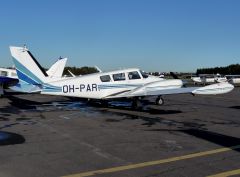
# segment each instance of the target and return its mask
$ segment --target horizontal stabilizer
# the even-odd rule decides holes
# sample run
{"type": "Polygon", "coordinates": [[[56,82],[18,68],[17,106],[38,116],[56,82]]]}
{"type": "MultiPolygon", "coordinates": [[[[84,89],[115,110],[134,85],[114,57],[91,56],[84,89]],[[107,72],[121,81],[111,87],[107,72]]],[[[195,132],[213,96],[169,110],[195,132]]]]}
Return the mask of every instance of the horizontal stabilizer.
{"type": "Polygon", "coordinates": [[[40,86],[29,84],[18,84],[15,86],[9,87],[10,89],[17,92],[30,93],[36,93],[41,92],[42,88],[40,86]]]}

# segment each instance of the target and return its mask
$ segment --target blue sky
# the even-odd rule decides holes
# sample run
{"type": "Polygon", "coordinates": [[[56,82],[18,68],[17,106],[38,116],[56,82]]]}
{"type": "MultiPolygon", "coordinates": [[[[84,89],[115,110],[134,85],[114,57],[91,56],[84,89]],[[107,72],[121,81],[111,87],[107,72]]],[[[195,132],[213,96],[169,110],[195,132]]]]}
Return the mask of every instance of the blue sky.
{"type": "Polygon", "coordinates": [[[139,67],[147,71],[196,71],[197,68],[204,67],[227,66],[225,65],[240,63],[240,1],[236,0],[118,0],[43,0],[39,1],[25,0],[13,0],[9,1],[2,1],[0,7],[0,66],[12,66],[11,58],[8,45],[22,46],[26,43],[28,47],[43,66],[48,68],[60,56],[69,57],[68,66],[92,66],[96,65],[105,70],[110,70],[120,68],[135,67],[139,67]]]}

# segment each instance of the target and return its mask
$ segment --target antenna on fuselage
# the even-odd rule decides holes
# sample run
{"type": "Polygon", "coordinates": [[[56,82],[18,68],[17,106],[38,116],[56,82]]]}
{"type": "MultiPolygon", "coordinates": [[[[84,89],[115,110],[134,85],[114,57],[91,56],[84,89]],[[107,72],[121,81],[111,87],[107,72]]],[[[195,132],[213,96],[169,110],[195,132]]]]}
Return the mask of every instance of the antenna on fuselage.
{"type": "Polygon", "coordinates": [[[23,47],[23,52],[27,51],[28,50],[26,44],[24,44],[23,47]]]}

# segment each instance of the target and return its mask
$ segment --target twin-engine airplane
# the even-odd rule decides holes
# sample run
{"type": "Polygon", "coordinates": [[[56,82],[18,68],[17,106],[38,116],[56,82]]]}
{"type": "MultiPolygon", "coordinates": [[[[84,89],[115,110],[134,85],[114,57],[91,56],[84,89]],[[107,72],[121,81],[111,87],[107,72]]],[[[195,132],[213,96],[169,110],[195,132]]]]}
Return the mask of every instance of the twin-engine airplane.
{"type": "Polygon", "coordinates": [[[227,93],[233,90],[234,86],[228,83],[219,83],[210,85],[203,87],[183,87],[183,82],[179,79],[167,79],[169,80],[147,75],[139,69],[135,68],[90,74],[77,77],[63,78],[54,78],[48,77],[48,75],[43,69],[27,48],[19,47],[10,47],[10,49],[17,72],[20,81],[31,86],[32,86],[42,94],[67,96],[94,99],[98,99],[104,102],[111,99],[128,98],[133,99],[132,108],[137,108],[141,107],[141,97],[156,96],[156,103],[160,105],[163,103],[162,95],[186,93],[213,95],[227,93]]]}

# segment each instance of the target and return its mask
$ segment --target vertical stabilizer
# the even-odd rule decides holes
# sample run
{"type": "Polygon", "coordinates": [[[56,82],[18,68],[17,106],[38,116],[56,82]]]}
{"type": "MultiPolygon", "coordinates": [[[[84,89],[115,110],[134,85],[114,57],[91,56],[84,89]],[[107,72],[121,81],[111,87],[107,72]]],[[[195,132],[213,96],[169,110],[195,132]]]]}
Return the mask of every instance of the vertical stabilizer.
{"type": "Polygon", "coordinates": [[[26,47],[16,47],[10,46],[10,51],[13,58],[13,62],[14,62],[19,80],[24,82],[28,84],[39,85],[40,85],[45,82],[46,78],[48,75],[46,72],[37,61],[31,53],[26,47]]]}

